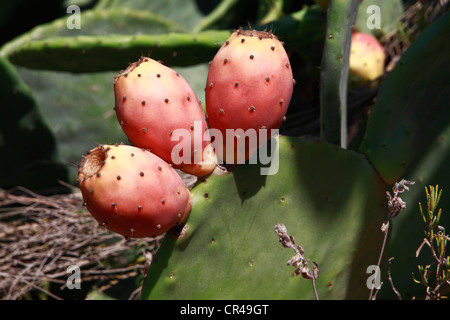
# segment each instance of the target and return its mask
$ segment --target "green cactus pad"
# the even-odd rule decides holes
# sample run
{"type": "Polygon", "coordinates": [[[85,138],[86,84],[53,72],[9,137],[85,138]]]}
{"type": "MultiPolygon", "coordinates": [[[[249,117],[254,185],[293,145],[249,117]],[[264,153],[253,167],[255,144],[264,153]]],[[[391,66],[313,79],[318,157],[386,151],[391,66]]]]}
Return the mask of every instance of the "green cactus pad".
{"type": "Polygon", "coordinates": [[[450,66],[448,59],[450,55],[450,45],[448,41],[450,34],[450,13],[447,13],[434,23],[425,29],[404,55],[395,68],[383,81],[375,104],[371,111],[365,136],[359,151],[365,154],[387,184],[392,184],[400,179],[411,162],[416,158],[426,153],[432,143],[440,138],[441,133],[450,125],[450,111],[448,97],[450,66]]]}
{"type": "Polygon", "coordinates": [[[32,69],[41,69],[79,73],[87,72],[116,71],[120,70],[130,62],[138,59],[144,55],[151,55],[153,59],[161,60],[166,64],[182,66],[191,65],[202,62],[208,62],[222,42],[231,34],[227,31],[207,32],[200,34],[188,33],[183,27],[172,21],[145,10],[140,11],[127,8],[112,8],[103,10],[86,10],[80,16],[80,29],[71,29],[67,27],[69,15],[46,24],[40,25],[4,45],[0,51],[0,56],[6,57],[15,64],[32,69]]]}
{"type": "Polygon", "coordinates": [[[316,283],[320,299],[367,298],[369,294],[366,284],[368,266],[376,264],[382,241],[381,224],[386,214],[385,185],[362,155],[326,143],[294,138],[282,137],[271,140],[279,149],[279,170],[275,175],[260,175],[260,165],[250,164],[238,166],[229,174],[212,176],[193,187],[193,209],[187,222],[187,233],[178,239],[168,233],[154,258],[143,287],[142,299],[314,299],[311,280],[292,276],[294,268],[285,264],[294,255],[294,251],[283,247],[274,231],[275,224],[282,223],[305,251],[305,257],[318,262],[320,272],[316,283]]]}
{"type": "Polygon", "coordinates": [[[166,65],[186,66],[208,61],[212,59],[218,48],[230,35],[230,31],[207,31],[197,34],[171,33],[156,35],[124,35],[102,36],[56,37],[43,40],[32,41],[9,54],[9,59],[14,63],[28,68],[66,71],[75,73],[120,70],[130,62],[135,60],[142,56],[150,55],[154,60],[160,60],[166,65]]]}
{"type": "MultiPolygon", "coordinates": [[[[27,33],[5,44],[0,51],[0,56],[6,57],[12,62],[17,65],[32,69],[63,71],[76,73],[110,71],[116,71],[120,70],[129,63],[147,55],[156,60],[160,60],[167,66],[190,66],[211,61],[221,45],[230,35],[233,30],[210,30],[198,32],[185,32],[177,25],[150,13],[138,13],[127,9],[122,14],[115,9],[111,9],[104,12],[98,10],[88,11],[83,15],[83,27],[79,30],[67,30],[66,25],[66,18],[56,20],[48,24],[39,26],[27,33]],[[135,22],[131,27],[124,28],[118,27],[127,21],[135,22]],[[105,35],[106,30],[116,30],[115,33],[105,35]],[[153,31],[143,33],[147,29],[153,31]],[[142,28],[146,23],[148,28],[142,28]]],[[[277,36],[287,43],[286,49],[310,44],[323,36],[325,21],[324,15],[317,6],[302,9],[273,23],[254,27],[258,29],[271,29],[277,32],[277,36]]]]}

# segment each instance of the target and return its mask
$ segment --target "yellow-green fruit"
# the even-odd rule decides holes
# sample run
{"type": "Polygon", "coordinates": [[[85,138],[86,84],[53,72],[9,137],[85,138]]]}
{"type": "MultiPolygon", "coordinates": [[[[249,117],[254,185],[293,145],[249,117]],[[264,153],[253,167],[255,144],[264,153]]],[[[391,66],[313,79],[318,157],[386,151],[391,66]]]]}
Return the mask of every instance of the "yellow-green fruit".
{"type": "Polygon", "coordinates": [[[378,41],[373,35],[359,32],[352,33],[349,63],[349,81],[350,87],[354,87],[374,81],[384,74],[386,55],[384,49],[378,41]]]}

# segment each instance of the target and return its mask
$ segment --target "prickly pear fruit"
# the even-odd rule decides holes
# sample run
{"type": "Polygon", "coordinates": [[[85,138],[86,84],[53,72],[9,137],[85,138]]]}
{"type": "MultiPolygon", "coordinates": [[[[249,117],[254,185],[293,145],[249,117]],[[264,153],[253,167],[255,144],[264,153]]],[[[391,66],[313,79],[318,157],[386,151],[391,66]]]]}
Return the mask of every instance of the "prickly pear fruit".
{"type": "Polygon", "coordinates": [[[124,236],[136,238],[157,236],[186,220],[191,210],[191,195],[176,171],[164,161],[150,152],[133,146],[123,145],[100,145],[89,151],[80,164],[78,174],[78,180],[84,203],[87,209],[97,221],[108,229],[124,236]]]}
{"type": "Polygon", "coordinates": [[[207,79],[205,97],[207,115],[210,128],[220,130],[223,140],[223,147],[215,140],[214,145],[218,158],[227,163],[241,163],[245,161],[255,153],[259,147],[268,140],[273,129],[279,129],[284,118],[292,96],[294,80],[289,59],[283,45],[274,34],[270,32],[253,30],[244,30],[240,29],[233,32],[226,42],[219,49],[210,65],[207,79]],[[251,132],[255,132],[259,143],[242,142],[242,132],[245,132],[244,138],[248,140],[252,137],[251,132]],[[227,128],[234,131],[235,135],[227,134],[227,128]],[[242,130],[239,134],[237,130],[242,130]]]}
{"type": "Polygon", "coordinates": [[[211,143],[205,115],[202,106],[188,83],[179,73],[157,61],[147,57],[143,57],[116,76],[114,82],[116,115],[123,131],[134,146],[147,149],[178,169],[184,172],[198,176],[203,176],[212,172],[216,166],[217,162],[214,150],[210,147],[211,143]]]}
{"type": "Polygon", "coordinates": [[[359,32],[353,32],[351,39],[351,44],[349,62],[349,83],[352,88],[369,82],[374,81],[382,75],[383,75],[385,67],[386,54],[384,49],[378,41],[377,38],[370,34],[359,32]]]}

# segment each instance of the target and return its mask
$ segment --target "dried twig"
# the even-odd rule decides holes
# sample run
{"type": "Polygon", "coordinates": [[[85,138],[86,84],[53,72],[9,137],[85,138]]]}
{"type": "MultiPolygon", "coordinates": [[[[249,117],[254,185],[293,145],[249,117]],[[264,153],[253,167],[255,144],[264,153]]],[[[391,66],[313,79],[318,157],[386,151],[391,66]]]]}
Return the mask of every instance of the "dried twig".
{"type": "MultiPolygon", "coordinates": [[[[387,219],[382,225],[381,230],[384,234],[384,237],[382,245],[377,264],[377,269],[375,270],[380,270],[380,267],[386,244],[388,235],[389,227],[392,219],[394,218],[402,211],[406,208],[406,204],[399,195],[400,194],[406,191],[409,191],[409,186],[413,185],[416,183],[403,179],[399,182],[395,183],[392,189],[393,195],[390,194],[387,190],[386,195],[388,202],[388,208],[387,219]]],[[[374,286],[372,286],[370,292],[369,296],[369,300],[375,299],[376,291],[374,294],[374,286]]]]}
{"type": "Polygon", "coordinates": [[[75,191],[71,194],[47,196],[39,195],[23,188],[17,188],[8,191],[0,189],[0,296],[4,299],[22,299],[29,291],[38,290],[55,299],[59,298],[42,287],[47,283],[59,283],[63,289],[66,285],[66,279],[71,275],[66,272],[69,265],[77,265],[81,270],[81,281],[101,279],[107,281],[134,276],[141,272],[145,273],[145,253],[154,251],[158,248],[161,237],[153,239],[126,239],[101,227],[83,207],[81,195],[75,191]],[[134,249],[137,257],[142,256],[142,263],[131,263],[123,258],[123,252],[134,249]]]}
{"type": "Polygon", "coordinates": [[[319,268],[316,262],[311,260],[304,257],[304,249],[299,245],[297,245],[293,236],[288,235],[286,227],[282,224],[275,224],[275,233],[279,236],[279,240],[285,248],[290,248],[294,250],[296,254],[287,262],[287,265],[291,265],[296,268],[293,272],[294,276],[300,275],[307,279],[311,279],[315,296],[318,301],[319,299],[315,282],[318,276],[319,268]],[[309,263],[313,263],[313,270],[310,270],[309,263]]]}
{"type": "Polygon", "coordinates": [[[387,269],[388,275],[388,279],[394,292],[397,296],[399,300],[403,300],[402,299],[401,295],[395,287],[393,281],[391,274],[391,263],[394,258],[395,257],[392,257],[388,259],[388,271],[387,269]]]}

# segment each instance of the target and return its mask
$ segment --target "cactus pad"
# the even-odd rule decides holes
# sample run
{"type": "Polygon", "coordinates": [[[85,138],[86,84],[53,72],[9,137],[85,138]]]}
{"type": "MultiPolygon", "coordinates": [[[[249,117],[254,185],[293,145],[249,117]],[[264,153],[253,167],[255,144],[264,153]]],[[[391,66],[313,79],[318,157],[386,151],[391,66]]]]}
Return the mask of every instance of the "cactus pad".
{"type": "Polygon", "coordinates": [[[341,149],[328,143],[314,142],[303,139],[281,137],[270,140],[279,148],[279,169],[276,174],[268,176],[260,175],[260,166],[249,164],[238,166],[230,173],[220,176],[211,176],[193,188],[193,209],[186,224],[187,230],[184,236],[178,238],[167,234],[148,272],[142,295],[142,299],[314,299],[311,281],[291,275],[293,268],[285,265],[294,253],[282,247],[274,230],[275,223],[283,223],[305,250],[305,256],[317,262],[320,270],[316,284],[321,299],[367,298],[369,291],[366,286],[368,264],[376,264],[382,238],[380,227],[385,214],[385,185],[363,157],[355,152],[341,149]]]}

